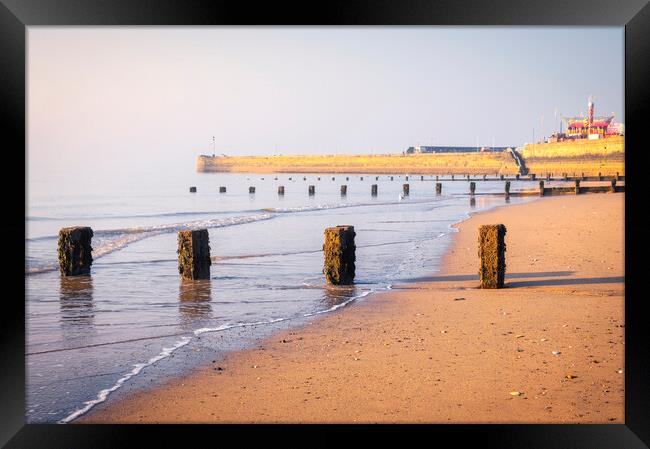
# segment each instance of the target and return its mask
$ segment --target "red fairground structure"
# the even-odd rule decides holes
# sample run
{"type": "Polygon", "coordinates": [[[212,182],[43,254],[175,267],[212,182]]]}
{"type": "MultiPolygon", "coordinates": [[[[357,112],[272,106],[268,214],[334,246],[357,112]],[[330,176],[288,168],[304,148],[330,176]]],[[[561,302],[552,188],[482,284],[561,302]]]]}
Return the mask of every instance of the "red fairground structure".
{"type": "Polygon", "coordinates": [[[597,139],[612,135],[623,135],[623,126],[619,123],[611,123],[615,115],[605,116],[594,116],[594,103],[590,100],[588,103],[588,115],[586,116],[563,118],[567,125],[566,138],[575,139],[597,139]]]}

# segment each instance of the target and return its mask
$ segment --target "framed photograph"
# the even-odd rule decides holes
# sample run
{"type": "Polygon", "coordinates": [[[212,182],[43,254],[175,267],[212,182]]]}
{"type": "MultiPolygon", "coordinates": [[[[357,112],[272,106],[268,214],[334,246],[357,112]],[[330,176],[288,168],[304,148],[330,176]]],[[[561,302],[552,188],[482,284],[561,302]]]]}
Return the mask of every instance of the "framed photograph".
{"type": "Polygon", "coordinates": [[[644,448],[650,444],[648,362],[641,282],[648,248],[643,215],[644,113],[648,97],[650,7],[646,1],[517,3],[340,1],[321,5],[267,3],[142,1],[0,0],[0,18],[6,167],[25,179],[5,183],[12,208],[6,215],[6,272],[16,290],[6,296],[2,322],[2,413],[0,442],[8,447],[116,447],[141,432],[162,442],[178,432],[204,436],[241,429],[222,424],[426,424],[406,430],[427,439],[444,437],[464,445],[477,438],[493,447],[644,448]],[[172,427],[167,424],[210,424],[215,426],[172,427]],[[26,258],[21,274],[14,257],[26,258]]]}

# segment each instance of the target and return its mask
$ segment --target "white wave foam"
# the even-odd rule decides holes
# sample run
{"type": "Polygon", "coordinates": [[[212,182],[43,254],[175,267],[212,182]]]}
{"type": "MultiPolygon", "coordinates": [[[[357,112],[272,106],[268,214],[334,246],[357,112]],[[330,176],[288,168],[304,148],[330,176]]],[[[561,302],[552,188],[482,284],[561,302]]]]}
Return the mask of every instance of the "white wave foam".
{"type": "MultiPolygon", "coordinates": [[[[120,378],[112,387],[99,391],[96,398],[85,402],[83,407],[76,410],[58,422],[60,424],[68,423],[83,415],[96,405],[105,401],[111,393],[117,390],[127,381],[138,374],[145,368],[154,364],[159,361],[168,357],[176,350],[190,343],[192,337],[183,337],[171,347],[163,347],[161,352],[144,363],[134,364],[132,370],[120,378]]],[[[255,326],[275,323],[292,320],[298,318],[305,318],[331,312],[339,309],[347,305],[353,301],[367,296],[376,290],[368,290],[341,303],[324,310],[308,313],[298,317],[285,317],[262,321],[247,323],[225,324],[212,328],[205,327],[194,330],[192,335],[197,336],[207,333],[222,331],[233,328],[255,326]]]]}
{"type": "Polygon", "coordinates": [[[84,407],[75,411],[58,422],[58,423],[62,424],[70,422],[75,419],[84,414],[96,405],[105,401],[109,394],[121,387],[125,382],[142,371],[142,369],[170,356],[174,351],[188,344],[192,338],[189,337],[184,337],[171,347],[163,347],[161,352],[156,356],[151,358],[148,362],[144,363],[135,364],[133,370],[128,373],[121,378],[110,388],[102,390],[98,393],[97,398],[89,401],[84,402],[84,407]]]}
{"type": "MultiPolygon", "coordinates": [[[[134,242],[150,237],[165,233],[179,231],[185,229],[190,229],[217,228],[249,223],[270,219],[274,215],[267,213],[254,215],[229,217],[214,219],[200,220],[182,223],[167,224],[151,226],[127,228],[111,230],[99,230],[94,232],[99,244],[93,249],[92,253],[93,259],[97,259],[101,257],[121,249],[134,242]]],[[[26,268],[25,273],[28,275],[58,270],[57,262],[49,262],[38,266],[34,266],[26,268]]]]}

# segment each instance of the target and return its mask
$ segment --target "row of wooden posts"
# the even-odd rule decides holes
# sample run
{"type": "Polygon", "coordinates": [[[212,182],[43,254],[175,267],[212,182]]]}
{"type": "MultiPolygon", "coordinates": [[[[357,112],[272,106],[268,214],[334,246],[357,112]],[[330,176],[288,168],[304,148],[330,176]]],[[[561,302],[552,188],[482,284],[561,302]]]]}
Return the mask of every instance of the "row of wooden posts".
{"type": "MultiPolygon", "coordinates": [[[[455,178],[455,175],[451,174],[449,179],[440,178],[440,175],[435,175],[435,181],[451,181],[462,180],[470,181],[470,179],[488,181],[502,181],[506,180],[510,181],[514,180],[529,181],[533,181],[537,180],[536,174],[529,174],[522,177],[518,173],[512,178],[507,178],[502,174],[495,173],[495,178],[488,178],[486,174],[471,177],[468,173],[459,178],[455,178]]],[[[559,177],[554,177],[552,173],[546,173],[545,178],[546,181],[571,181],[575,180],[590,181],[603,181],[612,180],[621,181],[626,179],[617,172],[615,176],[604,176],[599,171],[598,176],[586,176],[583,171],[579,177],[574,172],[572,177],[566,172],[559,177]]],[[[190,186],[190,193],[197,193],[196,186],[190,186]]],[[[218,190],[221,194],[226,192],[226,187],[222,186],[218,190]]],[[[255,194],[255,187],[251,186],[248,191],[255,194]]],[[[284,186],[279,186],[277,191],[284,190],[284,186]]],[[[424,175],[421,175],[419,180],[424,181],[424,175]]],[[[409,181],[409,175],[405,175],[405,180],[409,181]]],[[[375,175],[375,180],[378,181],[380,177],[375,175]]],[[[390,176],[390,180],[394,181],[394,176],[390,176]]],[[[360,175],[360,180],[363,181],[364,177],[360,175]]],[[[303,177],[303,181],[307,181],[307,177],[303,177]]],[[[335,181],[336,177],[331,177],[332,181],[335,181]]],[[[349,181],[349,177],[345,177],[346,181],[349,181]]],[[[291,181],[293,177],[289,177],[288,180],[291,181]]],[[[320,176],[316,180],[321,181],[320,176]]],[[[275,181],[279,180],[276,176],[275,181]]],[[[266,179],[262,177],[261,180],[266,179]]]]}
{"type": "MultiPolygon", "coordinates": [[[[542,196],[555,193],[561,193],[574,192],[577,194],[587,192],[604,192],[609,191],[613,192],[620,191],[624,191],[621,189],[617,189],[617,180],[613,178],[610,181],[610,186],[600,186],[580,187],[580,179],[574,179],[574,187],[545,187],[545,180],[539,180],[539,195],[542,196]]],[[[469,187],[469,195],[476,195],[476,183],[470,180],[469,187]]],[[[506,197],[510,195],[510,189],[511,181],[507,180],[504,185],[504,192],[506,197]]],[[[403,195],[407,197],[410,193],[410,185],[406,182],[403,186],[403,195]]],[[[378,192],[378,188],[377,184],[371,184],[371,196],[377,196],[378,192]]],[[[438,196],[442,193],[442,183],[437,182],[435,186],[435,191],[438,196]]],[[[340,192],[341,196],[347,196],[347,185],[340,185],[340,192]]],[[[308,185],[308,195],[311,196],[315,195],[315,185],[308,185]]],[[[278,186],[278,195],[283,196],[285,193],[285,186],[278,186]]],[[[255,187],[249,187],[249,194],[255,194],[255,187]]],[[[219,192],[226,193],[226,187],[220,187],[219,192]]],[[[531,194],[535,192],[525,192],[531,194]]],[[[521,194],[519,191],[517,194],[521,194]]]]}
{"type": "MultiPolygon", "coordinates": [[[[323,273],[328,284],[337,285],[349,285],[354,283],[356,254],[355,235],[354,226],[343,225],[325,228],[323,245],[324,259],[323,273]]],[[[505,269],[505,225],[497,225],[484,225],[479,228],[479,256],[480,262],[479,277],[482,288],[503,288],[505,269]]],[[[60,271],[63,276],[90,275],[92,260],[92,243],[93,232],[90,227],[70,227],[59,230],[58,255],[60,271]]],[[[208,229],[182,230],[178,232],[178,269],[181,279],[192,280],[209,279],[211,263],[208,229]]]]}

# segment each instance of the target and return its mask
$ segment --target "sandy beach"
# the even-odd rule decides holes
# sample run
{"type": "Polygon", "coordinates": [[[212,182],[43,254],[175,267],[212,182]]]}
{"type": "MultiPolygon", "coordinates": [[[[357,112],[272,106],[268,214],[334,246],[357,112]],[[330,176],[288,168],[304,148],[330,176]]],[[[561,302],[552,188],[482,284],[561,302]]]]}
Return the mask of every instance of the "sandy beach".
{"type": "Polygon", "coordinates": [[[505,207],[478,214],[461,223],[442,265],[444,270],[414,284],[396,285],[391,292],[373,295],[297,329],[281,333],[249,350],[235,353],[189,375],[120,400],[103,403],[75,422],[108,423],[358,422],[381,423],[410,422],[443,423],[624,423],[624,193],[541,198],[530,203],[505,207]],[[477,227],[489,223],[506,224],[506,289],[478,290],[477,227]]]}

